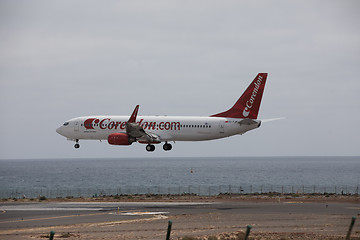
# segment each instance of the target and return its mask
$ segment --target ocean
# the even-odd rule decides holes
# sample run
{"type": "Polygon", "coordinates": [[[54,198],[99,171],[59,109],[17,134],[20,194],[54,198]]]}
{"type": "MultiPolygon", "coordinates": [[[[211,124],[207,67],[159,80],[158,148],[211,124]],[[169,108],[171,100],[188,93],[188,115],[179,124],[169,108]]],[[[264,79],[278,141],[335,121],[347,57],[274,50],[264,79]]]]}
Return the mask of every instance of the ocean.
{"type": "Polygon", "coordinates": [[[125,194],[177,194],[192,193],[202,195],[215,195],[221,193],[289,192],[358,193],[360,182],[360,157],[208,157],[198,158],[130,158],[108,159],[66,159],[0,160],[0,198],[18,197],[36,197],[40,195],[51,197],[108,195],[125,194]]]}

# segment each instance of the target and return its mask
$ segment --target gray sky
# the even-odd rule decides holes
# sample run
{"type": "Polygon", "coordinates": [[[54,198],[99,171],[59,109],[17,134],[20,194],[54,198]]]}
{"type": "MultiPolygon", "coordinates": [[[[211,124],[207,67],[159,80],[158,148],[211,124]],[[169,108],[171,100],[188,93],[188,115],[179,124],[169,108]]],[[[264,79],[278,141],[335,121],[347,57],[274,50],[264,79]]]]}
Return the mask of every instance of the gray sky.
{"type": "Polygon", "coordinates": [[[24,1],[0,0],[0,159],[15,158],[48,158],[204,156],[245,156],[360,155],[360,129],[357,122],[360,118],[360,83],[359,79],[360,57],[360,1],[208,1],[24,1]],[[134,144],[129,147],[113,146],[95,141],[81,141],[81,149],[75,150],[72,143],[56,133],[55,129],[68,119],[79,116],[101,114],[130,115],[135,105],[140,104],[140,115],[169,115],[206,116],[226,110],[236,101],[258,72],[269,72],[268,78],[259,115],[260,119],[287,117],[280,121],[265,123],[258,129],[241,136],[206,142],[176,142],[171,152],[164,152],[159,144],[155,153],[147,153],[143,144],[134,144]]]}

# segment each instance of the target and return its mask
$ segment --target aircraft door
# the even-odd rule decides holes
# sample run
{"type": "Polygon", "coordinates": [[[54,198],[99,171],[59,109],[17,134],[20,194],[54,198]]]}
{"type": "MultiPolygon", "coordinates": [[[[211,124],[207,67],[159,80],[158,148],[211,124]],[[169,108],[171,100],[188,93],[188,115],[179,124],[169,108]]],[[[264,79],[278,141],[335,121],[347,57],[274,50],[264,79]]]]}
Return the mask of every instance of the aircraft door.
{"type": "Polygon", "coordinates": [[[220,121],[219,126],[219,131],[221,134],[225,133],[225,126],[224,128],[225,122],[224,121],[220,121]]]}
{"type": "Polygon", "coordinates": [[[79,131],[79,123],[80,122],[76,121],[74,123],[74,131],[77,132],[79,131]]]}

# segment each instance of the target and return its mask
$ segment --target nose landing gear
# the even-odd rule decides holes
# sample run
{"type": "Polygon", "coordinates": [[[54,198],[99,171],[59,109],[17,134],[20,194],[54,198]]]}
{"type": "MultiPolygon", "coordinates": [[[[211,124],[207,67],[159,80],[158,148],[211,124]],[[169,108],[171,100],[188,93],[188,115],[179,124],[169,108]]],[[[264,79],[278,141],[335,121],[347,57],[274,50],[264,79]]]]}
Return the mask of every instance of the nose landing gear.
{"type": "Polygon", "coordinates": [[[77,150],[80,146],[79,141],[79,139],[76,139],[76,144],[74,146],[77,150]]]}

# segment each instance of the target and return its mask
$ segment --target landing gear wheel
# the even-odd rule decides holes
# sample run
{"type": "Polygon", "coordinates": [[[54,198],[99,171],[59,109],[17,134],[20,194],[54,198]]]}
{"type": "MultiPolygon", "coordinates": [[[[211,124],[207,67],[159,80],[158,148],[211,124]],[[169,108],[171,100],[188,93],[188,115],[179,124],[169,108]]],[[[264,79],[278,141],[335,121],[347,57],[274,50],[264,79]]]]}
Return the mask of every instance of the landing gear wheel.
{"type": "Polygon", "coordinates": [[[149,144],[146,146],[146,150],[149,152],[153,152],[155,150],[155,146],[151,144],[149,144]]]}
{"type": "Polygon", "coordinates": [[[163,149],[166,151],[170,151],[172,149],[172,145],[168,143],[166,143],[163,145],[163,149]]]}
{"type": "Polygon", "coordinates": [[[77,150],[80,146],[79,142],[78,144],[79,140],[77,138],[76,140],[76,144],[74,146],[77,150]]]}

